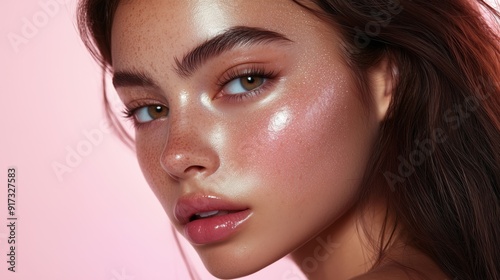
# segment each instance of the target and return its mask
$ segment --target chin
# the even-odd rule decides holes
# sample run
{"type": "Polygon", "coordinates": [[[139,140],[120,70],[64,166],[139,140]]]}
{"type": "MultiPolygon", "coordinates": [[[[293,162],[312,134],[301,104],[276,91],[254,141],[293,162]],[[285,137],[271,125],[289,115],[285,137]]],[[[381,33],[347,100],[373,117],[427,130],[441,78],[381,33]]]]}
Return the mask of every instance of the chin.
{"type": "Polygon", "coordinates": [[[264,264],[258,264],[254,263],[248,259],[242,260],[233,260],[228,261],[225,257],[224,259],[202,258],[204,264],[206,269],[214,276],[221,279],[232,279],[246,276],[254,273],[268,266],[268,263],[264,264]]]}
{"type": "Polygon", "coordinates": [[[215,277],[221,279],[233,279],[242,277],[247,276],[254,273],[258,271],[263,268],[256,269],[258,270],[253,269],[249,269],[246,267],[237,267],[225,264],[218,264],[220,265],[212,266],[206,266],[206,269],[215,277]]]}
{"type": "Polygon", "coordinates": [[[281,258],[283,256],[278,256],[274,257],[250,252],[249,247],[243,246],[239,248],[195,248],[199,255],[206,269],[214,276],[221,279],[232,279],[246,276],[254,273],[268,266],[281,258]]]}

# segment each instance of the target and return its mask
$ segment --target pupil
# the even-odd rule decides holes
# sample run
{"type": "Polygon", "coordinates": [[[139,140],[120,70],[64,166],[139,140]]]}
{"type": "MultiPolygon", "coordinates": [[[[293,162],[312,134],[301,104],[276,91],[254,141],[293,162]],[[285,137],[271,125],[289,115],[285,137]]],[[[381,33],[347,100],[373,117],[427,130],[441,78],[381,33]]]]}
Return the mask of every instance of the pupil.
{"type": "Polygon", "coordinates": [[[148,109],[149,116],[150,116],[155,119],[158,118],[166,116],[168,113],[168,108],[165,107],[160,105],[156,105],[154,106],[150,106],[148,109]]]}
{"type": "Polygon", "coordinates": [[[250,91],[255,89],[262,85],[264,81],[264,78],[257,76],[248,76],[240,78],[240,84],[246,91],[250,91]]]}

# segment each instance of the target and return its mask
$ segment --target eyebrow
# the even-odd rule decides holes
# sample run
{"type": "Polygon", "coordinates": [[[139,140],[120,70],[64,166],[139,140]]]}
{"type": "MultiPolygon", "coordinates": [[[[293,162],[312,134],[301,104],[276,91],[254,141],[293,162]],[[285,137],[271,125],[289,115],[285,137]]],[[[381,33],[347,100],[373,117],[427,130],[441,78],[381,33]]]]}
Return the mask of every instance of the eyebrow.
{"type": "MultiPolygon", "coordinates": [[[[204,63],[208,60],[234,48],[245,45],[254,45],[270,43],[274,42],[289,43],[294,41],[289,39],[283,34],[259,28],[241,26],[237,26],[231,28],[220,34],[202,43],[191,50],[180,60],[175,57],[174,60],[176,65],[175,70],[178,75],[185,78],[190,76],[195,71],[204,63]]],[[[118,71],[113,74],[112,82],[115,88],[124,87],[132,87],[159,88],[152,78],[144,72],[132,70],[118,71]]]]}
{"type": "Polygon", "coordinates": [[[263,44],[275,42],[289,43],[294,41],[289,39],[283,34],[259,28],[242,26],[235,26],[216,36],[202,43],[190,51],[180,60],[178,58],[174,58],[176,66],[175,70],[180,77],[188,77],[204,63],[211,58],[215,57],[238,46],[263,44]]]}
{"type": "Polygon", "coordinates": [[[134,87],[155,88],[160,88],[148,75],[143,72],[137,71],[118,71],[113,74],[112,82],[115,88],[122,87],[134,87]]]}

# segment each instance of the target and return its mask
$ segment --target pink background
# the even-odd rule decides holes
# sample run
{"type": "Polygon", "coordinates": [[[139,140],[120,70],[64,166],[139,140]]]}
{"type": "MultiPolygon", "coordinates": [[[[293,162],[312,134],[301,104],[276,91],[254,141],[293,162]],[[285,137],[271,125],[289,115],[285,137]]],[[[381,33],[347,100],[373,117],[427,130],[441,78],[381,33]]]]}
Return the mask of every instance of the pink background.
{"type": "MultiPolygon", "coordinates": [[[[115,136],[100,129],[100,123],[105,120],[102,107],[99,70],[79,39],[75,25],[75,0],[22,0],[24,1],[0,1],[0,72],[1,89],[0,188],[0,279],[103,280],[127,280],[188,279],[187,271],[173,239],[168,219],[143,178],[133,152],[123,145],[115,136]],[[7,271],[8,236],[7,219],[7,167],[14,165],[18,168],[16,200],[17,231],[16,240],[16,273],[7,271]],[[58,176],[52,167],[57,163],[67,166],[69,171],[58,176]],[[51,13],[47,12],[40,3],[54,2],[51,13]],[[70,153],[79,149],[84,154],[79,161],[70,153]],[[94,134],[94,143],[89,142],[85,134],[94,134]],[[9,37],[25,38],[12,42],[9,37]]],[[[287,259],[244,279],[303,279],[297,268],[287,259]]],[[[190,246],[184,243],[202,279],[214,279],[207,272],[190,246]]]]}

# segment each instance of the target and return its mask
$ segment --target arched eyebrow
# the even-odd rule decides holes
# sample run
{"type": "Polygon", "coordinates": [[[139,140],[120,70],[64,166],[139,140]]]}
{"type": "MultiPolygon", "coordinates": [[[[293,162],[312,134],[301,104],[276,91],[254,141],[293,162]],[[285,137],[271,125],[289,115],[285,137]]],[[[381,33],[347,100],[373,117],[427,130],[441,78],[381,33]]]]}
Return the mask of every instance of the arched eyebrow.
{"type": "Polygon", "coordinates": [[[137,71],[118,71],[113,74],[112,82],[115,88],[124,87],[133,87],[154,88],[160,88],[153,80],[150,76],[143,72],[137,71]]]}
{"type": "Polygon", "coordinates": [[[284,35],[280,33],[258,28],[242,26],[235,26],[195,47],[190,51],[180,60],[178,58],[174,58],[176,66],[175,69],[178,75],[185,78],[190,76],[195,71],[204,63],[208,60],[234,48],[244,45],[251,45],[271,43],[288,43],[293,42],[284,35]]]}
{"type": "MultiPolygon", "coordinates": [[[[184,78],[188,77],[204,63],[208,60],[234,48],[244,45],[252,45],[272,43],[289,43],[294,42],[283,34],[259,28],[240,26],[236,26],[200,44],[187,53],[181,60],[174,58],[175,64],[175,70],[178,75],[184,78]]],[[[116,71],[113,76],[113,84],[115,88],[127,87],[159,88],[158,84],[146,73],[139,71],[116,71]]]]}

